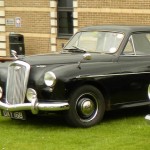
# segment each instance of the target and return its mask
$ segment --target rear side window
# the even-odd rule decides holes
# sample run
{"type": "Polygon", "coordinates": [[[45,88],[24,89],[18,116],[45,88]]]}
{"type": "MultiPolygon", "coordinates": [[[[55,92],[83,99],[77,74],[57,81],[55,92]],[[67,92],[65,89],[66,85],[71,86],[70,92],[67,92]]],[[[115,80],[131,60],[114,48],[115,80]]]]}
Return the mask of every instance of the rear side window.
{"type": "Polygon", "coordinates": [[[134,33],[136,34],[132,34],[132,36],[130,36],[129,40],[124,50],[124,54],[127,55],[149,55],[150,53],[150,33],[134,33]]]}

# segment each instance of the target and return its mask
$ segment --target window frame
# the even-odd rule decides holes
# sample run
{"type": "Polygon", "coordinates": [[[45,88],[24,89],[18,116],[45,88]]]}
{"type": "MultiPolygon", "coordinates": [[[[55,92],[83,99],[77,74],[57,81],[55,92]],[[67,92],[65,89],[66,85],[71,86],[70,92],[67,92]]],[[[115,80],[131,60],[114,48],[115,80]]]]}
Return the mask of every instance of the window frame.
{"type": "Polygon", "coordinates": [[[57,18],[58,16],[57,23],[57,36],[60,38],[70,38],[73,34],[73,27],[74,29],[73,24],[73,0],[72,1],[72,7],[62,6],[60,8],[59,4],[59,0],[57,6],[57,15],[58,13],[57,18]],[[59,19],[60,21],[59,14],[60,13],[62,12],[67,12],[65,13],[69,12],[72,13],[72,21],[71,19],[72,26],[71,24],[72,32],[71,33],[67,32],[69,33],[60,33],[60,24],[59,19]]]}

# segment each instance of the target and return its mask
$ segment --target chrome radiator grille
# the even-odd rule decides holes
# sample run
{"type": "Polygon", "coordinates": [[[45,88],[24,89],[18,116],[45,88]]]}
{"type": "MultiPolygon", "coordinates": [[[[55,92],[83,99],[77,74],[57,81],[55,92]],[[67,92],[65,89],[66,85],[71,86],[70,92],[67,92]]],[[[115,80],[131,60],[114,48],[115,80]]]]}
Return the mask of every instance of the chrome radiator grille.
{"type": "Polygon", "coordinates": [[[25,96],[26,92],[27,84],[29,76],[30,69],[30,65],[24,62],[20,61],[16,61],[12,63],[11,63],[8,68],[7,87],[6,85],[6,99],[7,103],[12,104],[17,104],[24,103],[25,96]]]}

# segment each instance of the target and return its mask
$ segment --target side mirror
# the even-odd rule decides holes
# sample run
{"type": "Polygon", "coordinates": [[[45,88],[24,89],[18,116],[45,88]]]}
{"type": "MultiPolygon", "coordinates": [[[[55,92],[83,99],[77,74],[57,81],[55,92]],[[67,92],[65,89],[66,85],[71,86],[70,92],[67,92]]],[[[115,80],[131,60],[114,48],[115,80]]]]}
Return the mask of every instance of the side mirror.
{"type": "Polygon", "coordinates": [[[84,57],[78,62],[78,66],[77,66],[80,70],[81,68],[81,62],[84,60],[91,60],[92,58],[91,54],[90,53],[86,53],[82,56],[84,57]]]}
{"type": "Polygon", "coordinates": [[[83,55],[83,59],[86,60],[91,60],[92,58],[90,53],[86,53],[83,55]]]}

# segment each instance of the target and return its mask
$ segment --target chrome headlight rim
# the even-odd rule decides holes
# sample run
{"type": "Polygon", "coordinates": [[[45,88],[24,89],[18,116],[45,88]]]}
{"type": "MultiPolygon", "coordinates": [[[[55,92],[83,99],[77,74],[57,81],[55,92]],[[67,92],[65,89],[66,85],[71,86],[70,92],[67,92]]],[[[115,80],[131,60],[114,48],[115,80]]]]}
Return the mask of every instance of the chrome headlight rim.
{"type": "Polygon", "coordinates": [[[49,71],[45,73],[44,77],[44,81],[46,85],[46,86],[50,87],[54,87],[54,86],[56,83],[56,76],[53,72],[49,71]]]}

